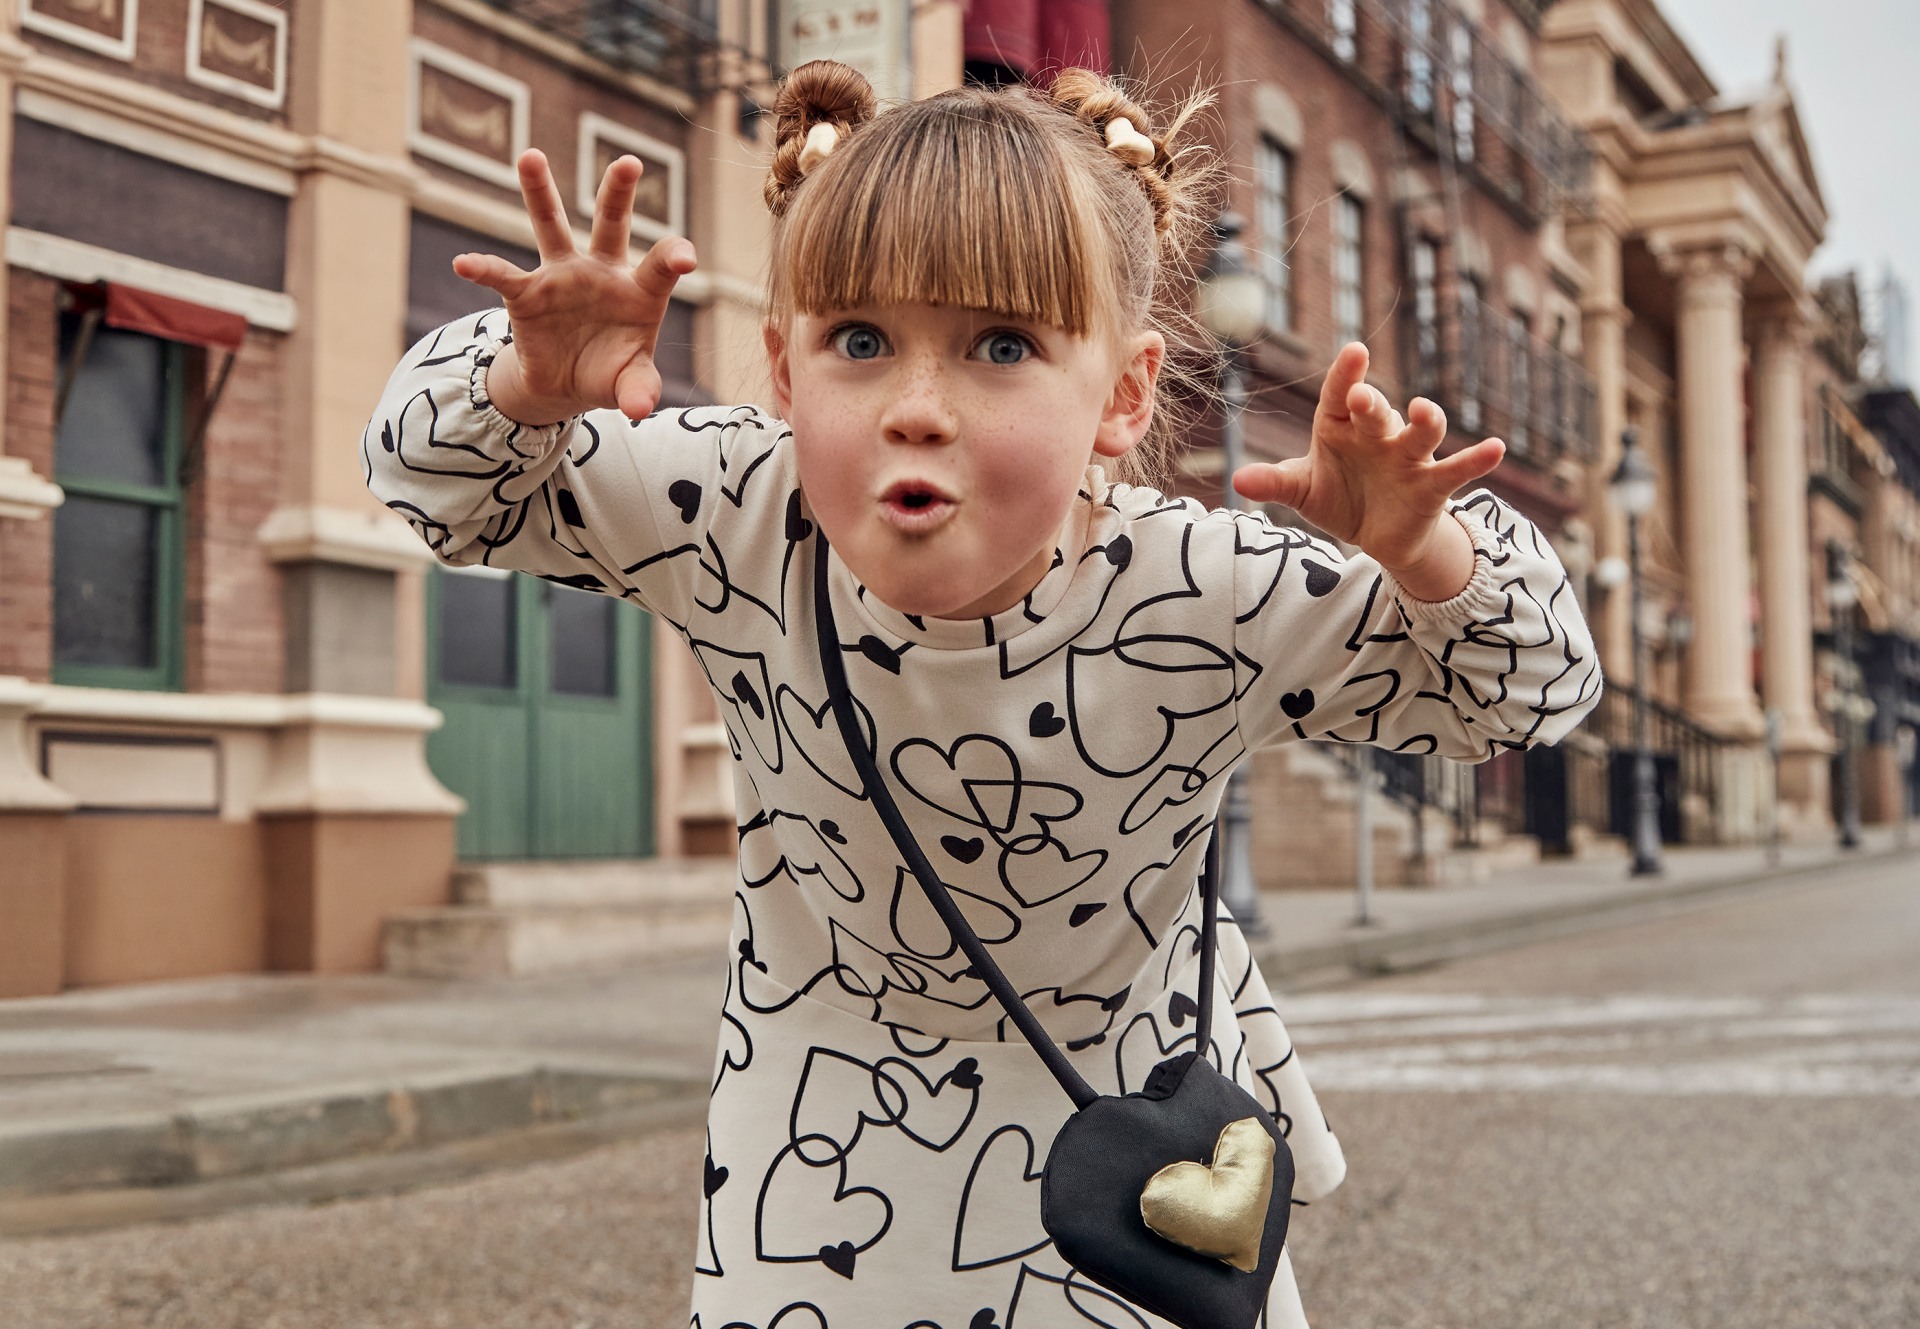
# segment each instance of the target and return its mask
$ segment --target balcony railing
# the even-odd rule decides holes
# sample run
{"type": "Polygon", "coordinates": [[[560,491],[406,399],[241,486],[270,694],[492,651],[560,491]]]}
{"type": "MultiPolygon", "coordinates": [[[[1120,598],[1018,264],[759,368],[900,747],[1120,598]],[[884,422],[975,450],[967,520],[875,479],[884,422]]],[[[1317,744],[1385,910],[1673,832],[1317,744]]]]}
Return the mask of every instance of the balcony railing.
{"type": "Polygon", "coordinates": [[[1517,327],[1511,313],[1458,298],[1439,302],[1433,318],[1423,320],[1417,308],[1408,313],[1405,332],[1415,376],[1411,391],[1432,398],[1444,408],[1453,427],[1465,433],[1501,437],[1511,454],[1543,467],[1565,458],[1588,462],[1593,457],[1597,391],[1585,368],[1556,346],[1517,327]]]}
{"type": "Polygon", "coordinates": [[[1479,178],[1490,191],[1534,218],[1543,217],[1565,198],[1585,195],[1591,170],[1591,147],[1585,135],[1559,115],[1537,85],[1448,0],[1262,0],[1287,25],[1318,44],[1387,107],[1405,129],[1433,154],[1449,154],[1463,171],[1479,178]]]}
{"type": "Polygon", "coordinates": [[[719,45],[718,0],[487,0],[488,4],[578,45],[582,50],[620,68],[644,74],[682,88],[705,87],[719,45]]]}

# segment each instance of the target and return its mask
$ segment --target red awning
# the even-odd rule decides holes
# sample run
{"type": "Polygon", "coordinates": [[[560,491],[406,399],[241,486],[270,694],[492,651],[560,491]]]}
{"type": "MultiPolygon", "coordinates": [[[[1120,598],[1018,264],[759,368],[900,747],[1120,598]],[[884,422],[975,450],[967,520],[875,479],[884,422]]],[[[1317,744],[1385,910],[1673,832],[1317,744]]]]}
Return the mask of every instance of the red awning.
{"type": "Polygon", "coordinates": [[[104,322],[110,327],[139,332],[174,341],[215,349],[239,351],[248,325],[245,316],[116,283],[106,283],[104,322]]]}
{"type": "Polygon", "coordinates": [[[1037,65],[1041,55],[1040,32],[1040,0],[970,0],[964,24],[964,59],[1002,65],[1023,76],[1037,65]]]}
{"type": "Polygon", "coordinates": [[[1110,25],[1108,0],[1047,0],[1040,8],[1039,40],[1044,65],[1050,71],[1068,67],[1086,68],[1103,74],[1110,73],[1110,25]]]}

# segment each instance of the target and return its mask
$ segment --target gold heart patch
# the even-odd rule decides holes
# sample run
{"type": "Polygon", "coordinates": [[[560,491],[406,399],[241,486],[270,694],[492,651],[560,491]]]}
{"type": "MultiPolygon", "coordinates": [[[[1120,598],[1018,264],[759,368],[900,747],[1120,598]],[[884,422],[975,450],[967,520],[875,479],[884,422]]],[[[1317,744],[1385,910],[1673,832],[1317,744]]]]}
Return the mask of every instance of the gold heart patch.
{"type": "Polygon", "coordinates": [[[1149,1180],[1140,1198],[1141,1215],[1148,1228],[1169,1240],[1250,1273],[1258,1267],[1273,1184],[1274,1141],[1257,1118],[1246,1118],[1228,1124],[1218,1137],[1211,1166],[1191,1161],[1176,1162],[1160,1169],[1149,1180]]]}

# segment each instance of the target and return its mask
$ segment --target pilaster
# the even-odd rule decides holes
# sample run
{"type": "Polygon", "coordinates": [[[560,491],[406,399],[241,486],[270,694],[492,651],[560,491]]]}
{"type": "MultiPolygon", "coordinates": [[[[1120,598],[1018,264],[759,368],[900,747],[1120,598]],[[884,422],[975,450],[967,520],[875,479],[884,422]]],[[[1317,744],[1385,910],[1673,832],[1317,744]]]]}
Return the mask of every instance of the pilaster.
{"type": "MultiPolygon", "coordinates": [[[[1621,231],[1602,219],[1574,228],[1569,243],[1590,275],[1582,303],[1582,338],[1587,368],[1596,385],[1594,459],[1588,471],[1589,517],[1595,535],[1595,558],[1625,560],[1627,553],[1626,521],[1609,500],[1611,478],[1620,461],[1622,431],[1626,420],[1626,333],[1633,317],[1624,300],[1621,257],[1621,231]]],[[[1633,680],[1630,595],[1622,585],[1605,591],[1595,607],[1592,624],[1604,671],[1610,679],[1633,680]]]]}
{"type": "Polygon", "coordinates": [[[1826,821],[1825,757],[1833,745],[1817,719],[1814,692],[1810,604],[1805,385],[1806,353],[1811,338],[1810,313],[1796,303],[1759,310],[1753,378],[1756,409],[1754,453],[1758,494],[1758,564],[1762,609],[1762,669],[1765,703],[1781,714],[1784,761],[1782,795],[1803,820],[1826,821]]]}
{"type": "Polygon", "coordinates": [[[420,598],[399,584],[432,560],[426,548],[367,492],[356,448],[367,419],[402,351],[407,303],[411,196],[416,178],[406,139],[413,6],[410,0],[330,0],[293,7],[290,117],[304,144],[289,216],[287,288],[300,312],[289,341],[284,479],[278,505],[259,532],[268,555],[281,569],[287,650],[282,689],[297,701],[274,740],[272,766],[258,809],[266,851],[268,964],[283,969],[342,970],[378,967],[378,925],[385,913],[445,900],[454,859],[453,823],[462,806],[428,771],[423,740],[439,717],[423,705],[394,700],[422,676],[424,637],[399,615],[418,612],[420,598]]]}
{"type": "Polygon", "coordinates": [[[64,975],[66,894],[66,820],[77,800],[42,777],[26,742],[25,717],[38,705],[45,690],[16,677],[0,676],[0,865],[0,986],[0,998],[51,994],[61,990],[64,975]]]}
{"type": "Polygon", "coordinates": [[[1656,235],[1649,245],[1675,284],[1681,472],[1681,542],[1695,627],[1684,682],[1685,708],[1706,725],[1731,737],[1756,738],[1765,728],[1751,682],[1751,559],[1743,421],[1743,285],[1755,263],[1752,248],[1731,239],[1712,238],[1685,245],[1664,242],[1656,235]]]}

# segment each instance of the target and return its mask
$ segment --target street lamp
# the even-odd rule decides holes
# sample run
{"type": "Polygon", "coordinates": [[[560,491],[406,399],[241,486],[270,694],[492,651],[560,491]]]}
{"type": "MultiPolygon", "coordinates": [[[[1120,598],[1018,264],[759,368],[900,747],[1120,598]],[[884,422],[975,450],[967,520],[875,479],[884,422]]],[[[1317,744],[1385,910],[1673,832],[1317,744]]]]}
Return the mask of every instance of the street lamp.
{"type": "Polygon", "coordinates": [[[1840,733],[1841,820],[1839,842],[1841,849],[1857,849],[1861,842],[1859,789],[1854,766],[1854,711],[1852,691],[1854,664],[1851,611],[1858,601],[1858,592],[1851,575],[1850,556],[1844,544],[1836,538],[1828,540],[1826,597],[1832,621],[1836,659],[1833,716],[1840,733]]]}
{"type": "MultiPolygon", "coordinates": [[[[1264,326],[1265,292],[1261,277],[1249,268],[1240,238],[1246,224],[1237,214],[1222,213],[1213,224],[1215,242],[1200,271],[1195,292],[1196,314],[1205,329],[1223,344],[1222,381],[1224,412],[1222,431],[1223,475],[1226,508],[1240,507],[1231,479],[1243,460],[1242,417],[1247,397],[1241,365],[1242,348],[1260,334],[1264,326]]],[[[1250,820],[1245,763],[1235,768],[1226,791],[1221,842],[1221,897],[1245,934],[1256,938],[1266,932],[1251,865],[1250,820]]]]}
{"type": "Polygon", "coordinates": [[[1644,622],[1644,595],[1639,528],[1639,519],[1651,510],[1657,498],[1656,475],[1638,445],[1638,430],[1629,426],[1622,431],[1622,457],[1609,483],[1614,506],[1627,517],[1631,597],[1630,616],[1634,680],[1634,807],[1631,874],[1637,877],[1662,873],[1659,801],[1649,734],[1650,662],[1644,622]]]}

